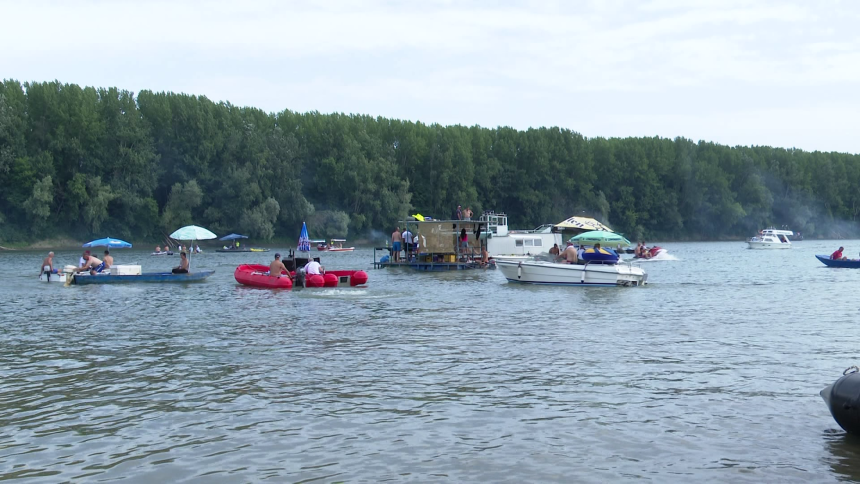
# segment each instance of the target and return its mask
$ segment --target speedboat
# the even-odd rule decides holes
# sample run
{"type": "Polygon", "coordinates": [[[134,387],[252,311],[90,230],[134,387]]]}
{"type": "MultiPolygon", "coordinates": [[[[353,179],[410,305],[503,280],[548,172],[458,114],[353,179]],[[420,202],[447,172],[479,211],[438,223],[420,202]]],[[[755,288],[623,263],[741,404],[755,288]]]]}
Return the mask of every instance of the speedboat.
{"type": "Polygon", "coordinates": [[[354,247],[343,247],[343,243],[346,242],[346,239],[331,239],[329,245],[324,242],[317,244],[317,251],[341,252],[354,251],[354,247]]]}
{"type": "Polygon", "coordinates": [[[793,232],[789,230],[780,230],[772,228],[768,228],[759,232],[759,235],[753,237],[747,240],[748,248],[753,249],[786,249],[791,248],[791,243],[789,236],[793,235],[793,232]]]}
{"type": "Polygon", "coordinates": [[[629,262],[617,263],[595,263],[585,262],[578,264],[572,264],[541,261],[517,261],[497,260],[496,264],[508,281],[513,282],[548,285],[591,286],[639,286],[645,284],[647,280],[647,275],[643,269],[629,262]]]}

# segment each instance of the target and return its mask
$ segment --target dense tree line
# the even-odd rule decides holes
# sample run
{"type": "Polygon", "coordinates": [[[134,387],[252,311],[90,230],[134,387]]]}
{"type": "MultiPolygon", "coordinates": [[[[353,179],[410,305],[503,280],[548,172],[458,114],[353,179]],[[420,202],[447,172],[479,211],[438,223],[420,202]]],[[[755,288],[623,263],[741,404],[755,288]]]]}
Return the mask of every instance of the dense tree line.
{"type": "Polygon", "coordinates": [[[764,147],[731,147],[679,138],[590,139],[561,128],[516,129],[433,125],[359,115],[282,112],[272,114],[192,95],[145,91],[138,93],[55,82],[24,83],[6,79],[0,89],[0,241],[20,241],[60,235],[156,239],[185,224],[197,223],[220,234],[238,230],[260,239],[295,237],[303,220],[308,220],[313,236],[363,236],[375,230],[386,232],[412,211],[447,218],[457,205],[507,212],[514,227],[528,227],[582,213],[594,216],[633,238],[713,238],[745,236],[768,225],[787,226],[813,236],[854,236],[860,204],[860,156],[764,147]]]}

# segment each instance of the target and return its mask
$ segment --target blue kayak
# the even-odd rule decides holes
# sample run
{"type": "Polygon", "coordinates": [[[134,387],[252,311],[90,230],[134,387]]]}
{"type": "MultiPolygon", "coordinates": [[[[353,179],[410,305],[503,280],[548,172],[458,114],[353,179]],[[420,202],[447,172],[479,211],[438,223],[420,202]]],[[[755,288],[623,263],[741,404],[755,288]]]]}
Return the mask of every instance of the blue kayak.
{"type": "Polygon", "coordinates": [[[827,266],[829,267],[852,268],[860,268],[860,260],[835,260],[831,259],[829,255],[816,255],[816,258],[827,266]]]}
{"type": "Polygon", "coordinates": [[[183,274],[173,274],[172,272],[150,273],[145,273],[137,275],[117,275],[103,274],[91,275],[87,273],[76,274],[73,281],[77,285],[98,284],[131,283],[141,282],[158,283],[183,283],[201,281],[215,272],[210,270],[208,271],[199,271],[183,274]]]}

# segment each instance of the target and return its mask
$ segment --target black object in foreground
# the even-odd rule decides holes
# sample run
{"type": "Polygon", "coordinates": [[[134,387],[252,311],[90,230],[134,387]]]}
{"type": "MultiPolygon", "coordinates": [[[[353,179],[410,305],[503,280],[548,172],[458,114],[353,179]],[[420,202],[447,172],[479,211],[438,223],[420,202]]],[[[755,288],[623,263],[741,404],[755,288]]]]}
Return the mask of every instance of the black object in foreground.
{"type": "Polygon", "coordinates": [[[854,366],[845,370],[842,377],[832,384],[823,389],[820,393],[837,423],[848,433],[860,435],[860,373],[858,367],[854,366]]]}

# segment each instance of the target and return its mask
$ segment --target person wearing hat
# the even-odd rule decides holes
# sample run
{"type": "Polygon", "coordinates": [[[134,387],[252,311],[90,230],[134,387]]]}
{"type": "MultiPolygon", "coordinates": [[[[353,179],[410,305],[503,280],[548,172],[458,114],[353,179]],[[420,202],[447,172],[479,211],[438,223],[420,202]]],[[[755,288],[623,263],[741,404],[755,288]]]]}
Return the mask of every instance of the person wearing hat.
{"type": "Polygon", "coordinates": [[[274,259],[270,265],[269,277],[281,277],[282,273],[285,272],[289,273],[283,263],[280,259],[281,255],[278,253],[274,253],[274,259]]]}
{"type": "Polygon", "coordinates": [[[560,256],[564,262],[571,264],[577,264],[579,259],[577,251],[572,242],[568,241],[565,249],[561,252],[560,256]]]}

